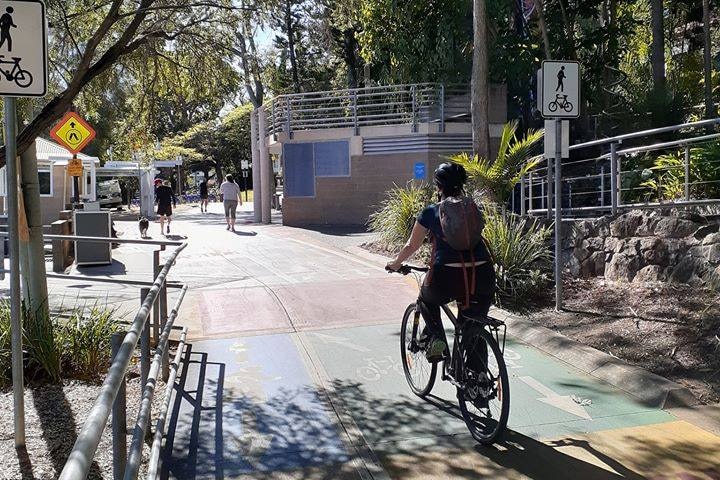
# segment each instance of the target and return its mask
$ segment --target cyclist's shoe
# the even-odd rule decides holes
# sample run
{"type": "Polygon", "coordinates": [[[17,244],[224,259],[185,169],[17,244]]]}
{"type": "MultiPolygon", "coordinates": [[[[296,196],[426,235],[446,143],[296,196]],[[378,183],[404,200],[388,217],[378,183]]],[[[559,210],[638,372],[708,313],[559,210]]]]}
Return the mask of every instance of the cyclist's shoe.
{"type": "Polygon", "coordinates": [[[432,339],[429,343],[425,353],[426,357],[429,362],[434,363],[444,360],[444,353],[448,347],[443,340],[439,339],[432,339]]]}

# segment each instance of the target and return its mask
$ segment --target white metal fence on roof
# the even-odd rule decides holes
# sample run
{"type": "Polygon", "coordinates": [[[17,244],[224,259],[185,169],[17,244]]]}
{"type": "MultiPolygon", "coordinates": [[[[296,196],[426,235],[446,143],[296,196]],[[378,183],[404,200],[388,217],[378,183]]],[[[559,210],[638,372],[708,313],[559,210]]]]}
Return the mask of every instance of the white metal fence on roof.
{"type": "Polygon", "coordinates": [[[470,122],[470,85],[459,84],[449,85],[435,83],[420,83],[415,84],[384,86],[282,95],[273,98],[270,104],[268,114],[268,134],[276,134],[284,132],[291,136],[296,131],[330,128],[354,128],[356,132],[362,127],[384,125],[409,125],[412,132],[416,131],[419,123],[439,123],[439,131],[444,131],[445,122],[470,122]]]}

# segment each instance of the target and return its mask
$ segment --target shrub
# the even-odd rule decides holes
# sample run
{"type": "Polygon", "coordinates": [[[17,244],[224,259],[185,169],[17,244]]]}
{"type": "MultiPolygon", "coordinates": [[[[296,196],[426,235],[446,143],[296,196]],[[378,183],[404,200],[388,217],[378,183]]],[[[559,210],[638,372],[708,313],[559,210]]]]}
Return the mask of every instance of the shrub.
{"type": "MultiPolygon", "coordinates": [[[[62,378],[90,378],[105,370],[111,356],[111,335],[122,329],[117,322],[118,317],[116,309],[108,309],[96,305],[92,307],[76,306],[68,310],[62,310],[44,322],[29,321],[29,312],[23,308],[23,347],[27,358],[26,375],[31,379],[43,378],[53,381],[58,381],[62,378]]],[[[11,377],[10,303],[5,299],[0,301],[0,384],[6,383],[11,377]]]]}
{"type": "Polygon", "coordinates": [[[74,308],[66,321],[58,322],[56,326],[58,341],[62,351],[61,360],[64,369],[76,376],[90,379],[106,369],[111,357],[111,338],[113,333],[121,331],[116,319],[116,309],[104,309],[95,305],[91,308],[74,308]]]}
{"type": "Polygon", "coordinates": [[[542,226],[536,219],[523,218],[511,213],[505,213],[495,208],[485,207],[486,223],[484,234],[495,263],[497,282],[496,303],[500,306],[512,308],[520,308],[531,303],[544,293],[550,279],[549,275],[552,257],[547,244],[552,232],[551,228],[542,226]]]}
{"type": "Polygon", "coordinates": [[[403,245],[409,237],[418,214],[433,201],[434,188],[426,183],[417,184],[409,182],[405,188],[395,186],[387,192],[387,196],[377,211],[371,215],[368,223],[371,230],[379,234],[379,240],[385,247],[397,248],[403,245]]]}
{"type": "Polygon", "coordinates": [[[507,201],[516,185],[520,180],[522,176],[526,175],[539,164],[539,157],[531,158],[531,152],[544,136],[544,130],[529,130],[523,138],[517,138],[516,133],[518,126],[517,120],[504,125],[498,153],[494,161],[476,156],[471,157],[466,153],[461,153],[450,157],[451,161],[464,167],[469,177],[468,191],[473,191],[482,198],[499,205],[507,201]]]}

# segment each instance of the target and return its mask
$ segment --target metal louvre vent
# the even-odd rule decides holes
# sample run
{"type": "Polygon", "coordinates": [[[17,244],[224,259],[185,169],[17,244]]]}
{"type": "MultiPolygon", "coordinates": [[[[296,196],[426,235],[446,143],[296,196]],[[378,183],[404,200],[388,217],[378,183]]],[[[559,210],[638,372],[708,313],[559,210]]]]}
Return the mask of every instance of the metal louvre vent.
{"type": "Polygon", "coordinates": [[[472,151],[472,138],[471,134],[432,134],[428,135],[412,135],[385,137],[363,138],[363,155],[375,155],[393,153],[438,152],[447,152],[472,151]]]}

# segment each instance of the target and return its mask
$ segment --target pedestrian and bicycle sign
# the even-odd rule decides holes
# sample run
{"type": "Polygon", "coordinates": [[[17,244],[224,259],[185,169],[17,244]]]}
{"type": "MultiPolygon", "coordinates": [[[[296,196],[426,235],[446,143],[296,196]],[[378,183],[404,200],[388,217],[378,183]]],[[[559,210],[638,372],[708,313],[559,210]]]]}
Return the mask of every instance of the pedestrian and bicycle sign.
{"type": "Polygon", "coordinates": [[[47,40],[46,11],[44,3],[39,0],[15,0],[11,1],[0,1],[0,96],[25,97],[41,97],[46,94],[48,73],[47,56],[47,40]]]}
{"type": "Polygon", "coordinates": [[[95,136],[95,131],[84,119],[74,112],[68,112],[53,128],[50,133],[51,137],[72,153],[76,154],[82,150],[95,136]]]}
{"type": "Polygon", "coordinates": [[[580,113],[580,66],[578,62],[572,61],[543,61],[540,78],[539,110],[544,118],[578,118],[580,113]]]}

